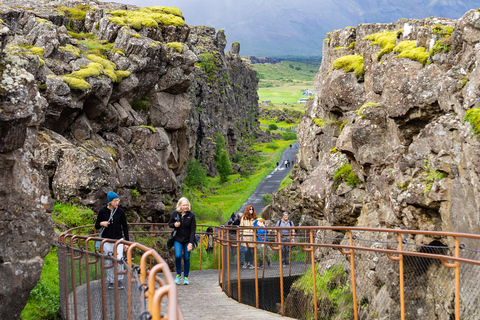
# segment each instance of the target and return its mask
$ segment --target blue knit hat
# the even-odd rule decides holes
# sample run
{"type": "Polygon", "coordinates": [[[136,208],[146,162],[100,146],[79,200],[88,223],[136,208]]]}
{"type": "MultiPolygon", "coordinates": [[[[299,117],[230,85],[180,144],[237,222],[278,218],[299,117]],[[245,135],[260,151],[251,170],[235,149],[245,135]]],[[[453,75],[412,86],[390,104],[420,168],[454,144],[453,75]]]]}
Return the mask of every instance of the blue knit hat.
{"type": "Polygon", "coordinates": [[[111,191],[109,193],[108,191],[107,198],[107,202],[109,203],[115,199],[119,198],[119,197],[115,192],[111,191]]]}

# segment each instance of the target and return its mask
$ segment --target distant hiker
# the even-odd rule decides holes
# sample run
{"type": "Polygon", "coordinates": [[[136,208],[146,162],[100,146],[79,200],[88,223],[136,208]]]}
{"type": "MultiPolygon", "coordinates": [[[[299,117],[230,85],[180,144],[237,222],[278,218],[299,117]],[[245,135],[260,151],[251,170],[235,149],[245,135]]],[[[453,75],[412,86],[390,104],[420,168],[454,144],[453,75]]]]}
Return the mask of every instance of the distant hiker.
{"type": "Polygon", "coordinates": [[[286,159],[284,163],[286,168],[288,168],[288,162],[286,159]]]}
{"type": "Polygon", "coordinates": [[[279,164],[279,163],[278,161],[276,164],[277,168],[279,164]]]}
{"type": "Polygon", "coordinates": [[[290,144],[289,147],[292,148],[292,144],[290,144]]]}
{"type": "MultiPolygon", "coordinates": [[[[281,235],[281,241],[284,242],[294,242],[294,237],[295,231],[290,229],[281,229],[283,230],[279,230],[281,235]]],[[[288,212],[284,212],[283,215],[282,219],[277,222],[276,226],[279,227],[293,227],[295,226],[292,221],[289,220],[289,216],[288,212]]],[[[282,245],[282,261],[284,265],[288,265],[290,260],[289,258],[290,252],[290,246],[286,245],[282,245]]]]}
{"type": "Polygon", "coordinates": [[[291,164],[294,165],[294,160],[292,160],[291,164]]]}
{"type": "MultiPolygon", "coordinates": [[[[244,213],[243,212],[239,212],[236,217],[235,221],[233,222],[232,226],[239,226],[240,224],[240,220],[244,213]]],[[[239,252],[240,258],[239,256],[240,264],[241,265],[243,265],[245,262],[245,253],[240,247],[240,254],[239,252]]],[[[237,233],[235,230],[233,234],[233,239],[236,240],[237,238],[237,233]]],[[[236,249],[234,248],[232,248],[234,251],[236,254],[236,249]]]]}
{"type": "MultiPolygon", "coordinates": [[[[129,235],[125,212],[119,205],[120,200],[118,195],[115,192],[111,191],[107,193],[107,206],[103,208],[99,211],[95,225],[95,229],[101,229],[100,238],[107,238],[117,240],[124,240],[129,241],[129,235]]],[[[114,248],[114,242],[105,242],[103,248],[103,253],[108,256],[109,255],[118,259],[122,259],[124,250],[128,250],[128,245],[119,244],[116,249],[116,255],[113,254],[114,248]]],[[[114,268],[107,268],[107,275],[108,289],[113,290],[115,281],[114,274],[114,268]]],[[[118,275],[118,289],[124,289],[122,281],[124,277],[123,273],[118,275]]],[[[123,271],[124,267],[122,263],[118,263],[118,271],[123,271]]],[[[106,265],[111,265],[113,261],[110,259],[106,259],[106,265]]]]}
{"type": "Polygon", "coordinates": [[[193,246],[196,242],[195,238],[196,224],[196,220],[194,214],[190,211],[191,207],[189,200],[183,197],[178,200],[176,208],[171,217],[169,223],[170,228],[175,228],[177,231],[174,237],[175,265],[177,276],[176,274],[175,283],[179,284],[182,279],[182,256],[183,258],[183,264],[184,271],[183,284],[188,286],[189,282],[188,278],[190,267],[190,253],[193,249],[193,246]]]}
{"type": "Polygon", "coordinates": [[[204,246],[207,253],[208,254],[213,253],[213,229],[212,227],[208,227],[206,230],[206,234],[204,236],[204,246]]]}

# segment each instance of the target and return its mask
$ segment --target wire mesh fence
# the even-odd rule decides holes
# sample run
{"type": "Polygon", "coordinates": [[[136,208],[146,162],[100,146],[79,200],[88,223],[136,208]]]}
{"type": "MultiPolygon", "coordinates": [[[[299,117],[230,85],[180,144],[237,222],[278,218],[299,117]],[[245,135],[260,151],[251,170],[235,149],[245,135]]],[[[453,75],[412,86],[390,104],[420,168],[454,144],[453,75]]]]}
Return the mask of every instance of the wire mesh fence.
{"type": "Polygon", "coordinates": [[[252,306],[300,319],[480,319],[478,307],[480,300],[480,291],[477,285],[480,275],[480,257],[479,244],[468,237],[480,237],[471,235],[464,239],[454,234],[416,231],[372,230],[359,228],[297,227],[290,230],[289,237],[280,237],[280,228],[268,228],[267,242],[242,240],[241,230],[222,228],[219,236],[222,247],[222,285],[225,293],[234,299],[252,306]]]}

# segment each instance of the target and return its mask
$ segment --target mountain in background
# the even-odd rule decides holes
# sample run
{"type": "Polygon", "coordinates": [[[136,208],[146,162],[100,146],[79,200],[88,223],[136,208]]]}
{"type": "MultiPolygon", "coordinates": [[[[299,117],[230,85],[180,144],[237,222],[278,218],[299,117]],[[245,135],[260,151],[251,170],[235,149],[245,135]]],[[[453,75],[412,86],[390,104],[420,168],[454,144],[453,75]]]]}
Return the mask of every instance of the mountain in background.
{"type": "Polygon", "coordinates": [[[480,0],[323,0],[278,0],[274,1],[258,0],[245,0],[241,1],[233,0],[165,0],[116,0],[115,2],[134,4],[138,6],[174,6],[182,10],[187,24],[192,25],[203,25],[225,30],[228,42],[241,42],[241,55],[284,57],[289,56],[322,56],[322,44],[327,32],[349,26],[356,26],[361,23],[383,23],[394,22],[401,18],[417,19],[428,17],[441,17],[453,19],[458,19],[468,10],[480,7],[480,0]]]}

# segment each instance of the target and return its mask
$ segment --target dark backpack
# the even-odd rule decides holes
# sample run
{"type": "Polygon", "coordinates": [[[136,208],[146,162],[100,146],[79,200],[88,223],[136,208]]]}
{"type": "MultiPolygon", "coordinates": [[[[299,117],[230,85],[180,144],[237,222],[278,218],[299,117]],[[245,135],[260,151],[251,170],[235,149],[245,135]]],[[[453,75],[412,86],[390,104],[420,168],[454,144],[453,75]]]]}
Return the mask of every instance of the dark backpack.
{"type": "MultiPolygon", "coordinates": [[[[277,227],[280,226],[282,220],[279,220],[276,225],[277,227]]],[[[288,220],[290,226],[293,227],[293,224],[291,220],[288,220]]]]}

